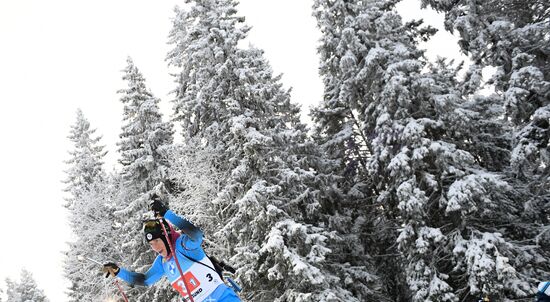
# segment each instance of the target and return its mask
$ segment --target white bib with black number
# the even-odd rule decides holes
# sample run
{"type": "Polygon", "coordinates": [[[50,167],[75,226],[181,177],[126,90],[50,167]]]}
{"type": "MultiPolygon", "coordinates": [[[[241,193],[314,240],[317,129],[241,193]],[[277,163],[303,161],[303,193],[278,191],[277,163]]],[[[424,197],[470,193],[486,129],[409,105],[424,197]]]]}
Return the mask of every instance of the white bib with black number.
{"type": "MultiPolygon", "coordinates": [[[[213,292],[223,282],[217,272],[199,263],[194,262],[187,270],[183,271],[184,278],[188,288],[192,295],[194,302],[201,302],[213,292]]],[[[171,282],[172,286],[184,297],[184,301],[190,301],[183,278],[178,273],[179,278],[171,282]]],[[[213,268],[214,267],[210,260],[206,257],[205,257],[199,261],[213,268]]],[[[171,270],[176,269],[174,259],[172,258],[169,264],[171,270]]]]}

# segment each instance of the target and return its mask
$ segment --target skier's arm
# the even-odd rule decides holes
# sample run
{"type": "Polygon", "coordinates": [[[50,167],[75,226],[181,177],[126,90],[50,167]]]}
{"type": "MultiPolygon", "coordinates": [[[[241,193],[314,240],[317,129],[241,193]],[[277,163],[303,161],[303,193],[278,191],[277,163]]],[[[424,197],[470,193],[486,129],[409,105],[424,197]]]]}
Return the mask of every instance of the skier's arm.
{"type": "Polygon", "coordinates": [[[186,219],[181,217],[177,215],[171,210],[167,210],[165,214],[164,213],[164,218],[181,230],[187,235],[187,238],[182,238],[182,244],[185,248],[190,250],[198,248],[201,244],[203,240],[203,234],[201,230],[186,219]]]}
{"type": "Polygon", "coordinates": [[[164,270],[161,263],[161,257],[157,257],[151,268],[144,274],[129,271],[121,267],[117,276],[131,285],[149,286],[159,281],[164,274],[164,270]]]}
{"type": "Polygon", "coordinates": [[[183,236],[181,241],[184,248],[188,250],[196,249],[201,245],[203,238],[203,234],[201,230],[186,219],[179,216],[165,206],[157,195],[154,195],[150,198],[153,200],[150,205],[150,209],[155,213],[155,216],[164,218],[179,229],[183,231],[187,236],[183,236]]]}

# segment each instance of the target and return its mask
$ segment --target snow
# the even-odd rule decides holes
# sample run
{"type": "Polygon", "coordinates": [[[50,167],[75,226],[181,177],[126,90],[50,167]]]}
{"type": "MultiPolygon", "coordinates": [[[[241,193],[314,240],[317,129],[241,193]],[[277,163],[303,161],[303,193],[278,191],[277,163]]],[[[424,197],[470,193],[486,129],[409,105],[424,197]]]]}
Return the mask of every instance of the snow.
{"type": "MultiPolygon", "coordinates": [[[[487,98],[479,97],[479,72],[490,58],[480,58],[468,85],[455,78],[456,70],[443,64],[429,66],[417,45],[422,29],[403,23],[390,4],[382,1],[315,1],[314,11],[324,36],[319,49],[322,59],[320,70],[326,85],[325,97],[313,114],[315,126],[311,136],[299,121],[299,108],[295,106],[260,50],[239,46],[249,30],[234,14],[233,1],[191,1],[188,13],[178,11],[171,37],[170,65],[178,67],[173,119],[187,130],[183,144],[173,144],[171,123],[164,123],[157,111],[158,100],[145,89],[145,81],[130,59],[125,73],[129,88],[121,91],[125,112],[120,146],[125,172],[100,181],[91,176],[91,190],[84,181],[75,183],[72,224],[79,237],[70,263],[91,249],[92,240],[110,233],[117,247],[102,246],[103,256],[114,255],[134,268],[145,269],[150,257],[139,235],[139,219],[148,216],[147,206],[151,192],[162,193],[171,205],[202,227],[212,249],[238,265],[237,280],[247,289],[251,300],[274,301],[376,301],[381,295],[390,300],[435,301],[461,301],[486,293],[504,295],[527,292],[535,273],[533,266],[547,255],[539,243],[533,246],[533,233],[543,238],[537,215],[520,213],[524,208],[543,209],[533,200],[524,200],[530,184],[522,179],[548,176],[539,169],[528,169],[531,174],[514,178],[512,167],[545,167],[549,156],[536,144],[546,138],[550,109],[533,107],[526,124],[518,125],[483,108],[486,102],[499,113],[521,111],[527,97],[548,87],[540,68],[529,65],[536,61],[532,54],[515,53],[509,73],[499,69],[499,76],[511,75],[505,86],[495,75],[495,89],[501,93],[487,98]],[[98,228],[79,227],[79,221],[99,213],[117,222],[98,228]],[[505,155],[495,167],[487,159],[497,152],[479,140],[481,136],[496,140],[505,155]],[[512,131],[520,144],[492,136],[490,125],[512,131]],[[509,230],[522,227],[525,236],[509,230]],[[388,284],[399,288],[388,292],[388,284]]],[[[468,11],[448,17],[475,58],[479,50],[505,49],[509,43],[503,31],[515,26],[510,21],[478,22],[468,11]],[[504,39],[496,44],[486,41],[488,32],[504,39]],[[490,25],[480,31],[477,23],[490,25]]],[[[165,296],[160,287],[137,295],[142,301],[165,296]]],[[[79,269],[70,276],[81,287],[89,282],[79,269]]],[[[94,157],[70,163],[93,169],[94,157]]],[[[425,0],[428,5],[445,5],[449,2],[425,0]]],[[[75,168],[73,181],[83,176],[75,168]]],[[[449,9],[464,9],[461,5],[449,9]]]]}

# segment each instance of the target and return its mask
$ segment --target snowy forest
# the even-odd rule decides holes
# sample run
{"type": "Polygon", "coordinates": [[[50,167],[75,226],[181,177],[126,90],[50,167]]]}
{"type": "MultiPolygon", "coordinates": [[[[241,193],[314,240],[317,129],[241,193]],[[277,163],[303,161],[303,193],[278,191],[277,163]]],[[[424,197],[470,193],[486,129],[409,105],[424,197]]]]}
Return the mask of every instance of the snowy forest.
{"type": "MultiPolygon", "coordinates": [[[[399,0],[314,0],[313,13],[322,36],[318,44],[320,76],[324,84],[323,99],[309,112],[303,112],[259,48],[242,44],[250,28],[239,14],[237,0],[185,0],[185,6],[175,8],[166,62],[174,71],[171,116],[162,116],[158,99],[148,87],[145,76],[129,57],[121,76],[127,85],[118,91],[123,107],[122,121],[117,145],[119,170],[104,166],[106,145],[80,109],[68,135],[74,147],[68,154],[66,175],[67,207],[75,239],[67,248],[64,272],[71,285],[66,291],[70,301],[114,301],[121,296],[112,279],[105,279],[97,264],[80,260],[84,257],[111,261],[141,273],[147,270],[156,256],[142,237],[141,222],[152,215],[148,208],[151,194],[161,195],[170,208],[201,227],[205,235],[204,249],[235,267],[242,301],[314,302],[363,301],[463,302],[488,297],[493,301],[532,301],[538,283],[550,278],[550,2],[538,0],[421,0],[421,4],[445,15],[445,29],[459,37],[458,47],[471,61],[465,64],[442,58],[430,62],[419,45],[437,31],[420,20],[404,22],[395,7],[399,0]],[[303,114],[311,116],[311,125],[300,120],[303,114]],[[488,78],[481,74],[488,68],[493,71],[488,78]]],[[[130,301],[182,301],[167,281],[162,281],[151,287],[130,287],[120,282],[130,301]]],[[[49,301],[36,284],[8,280],[7,302],[49,301]]],[[[32,280],[32,274],[23,270],[21,280],[32,280]]]]}

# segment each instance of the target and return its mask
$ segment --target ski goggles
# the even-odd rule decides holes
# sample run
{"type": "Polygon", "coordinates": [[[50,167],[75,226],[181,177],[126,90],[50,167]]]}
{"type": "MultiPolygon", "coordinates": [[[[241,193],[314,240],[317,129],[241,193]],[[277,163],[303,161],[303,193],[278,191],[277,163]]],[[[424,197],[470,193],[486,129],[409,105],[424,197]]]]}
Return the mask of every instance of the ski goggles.
{"type": "MultiPolygon", "coordinates": [[[[160,221],[156,220],[149,220],[144,222],[143,226],[143,230],[145,235],[145,238],[148,242],[155,239],[165,237],[164,235],[164,231],[160,223],[160,221]]],[[[170,229],[165,222],[165,226],[166,232],[170,233],[170,229]]]]}
{"type": "Polygon", "coordinates": [[[144,232],[149,232],[158,231],[158,230],[162,231],[160,224],[161,223],[157,220],[149,220],[144,222],[143,227],[144,232]]]}

